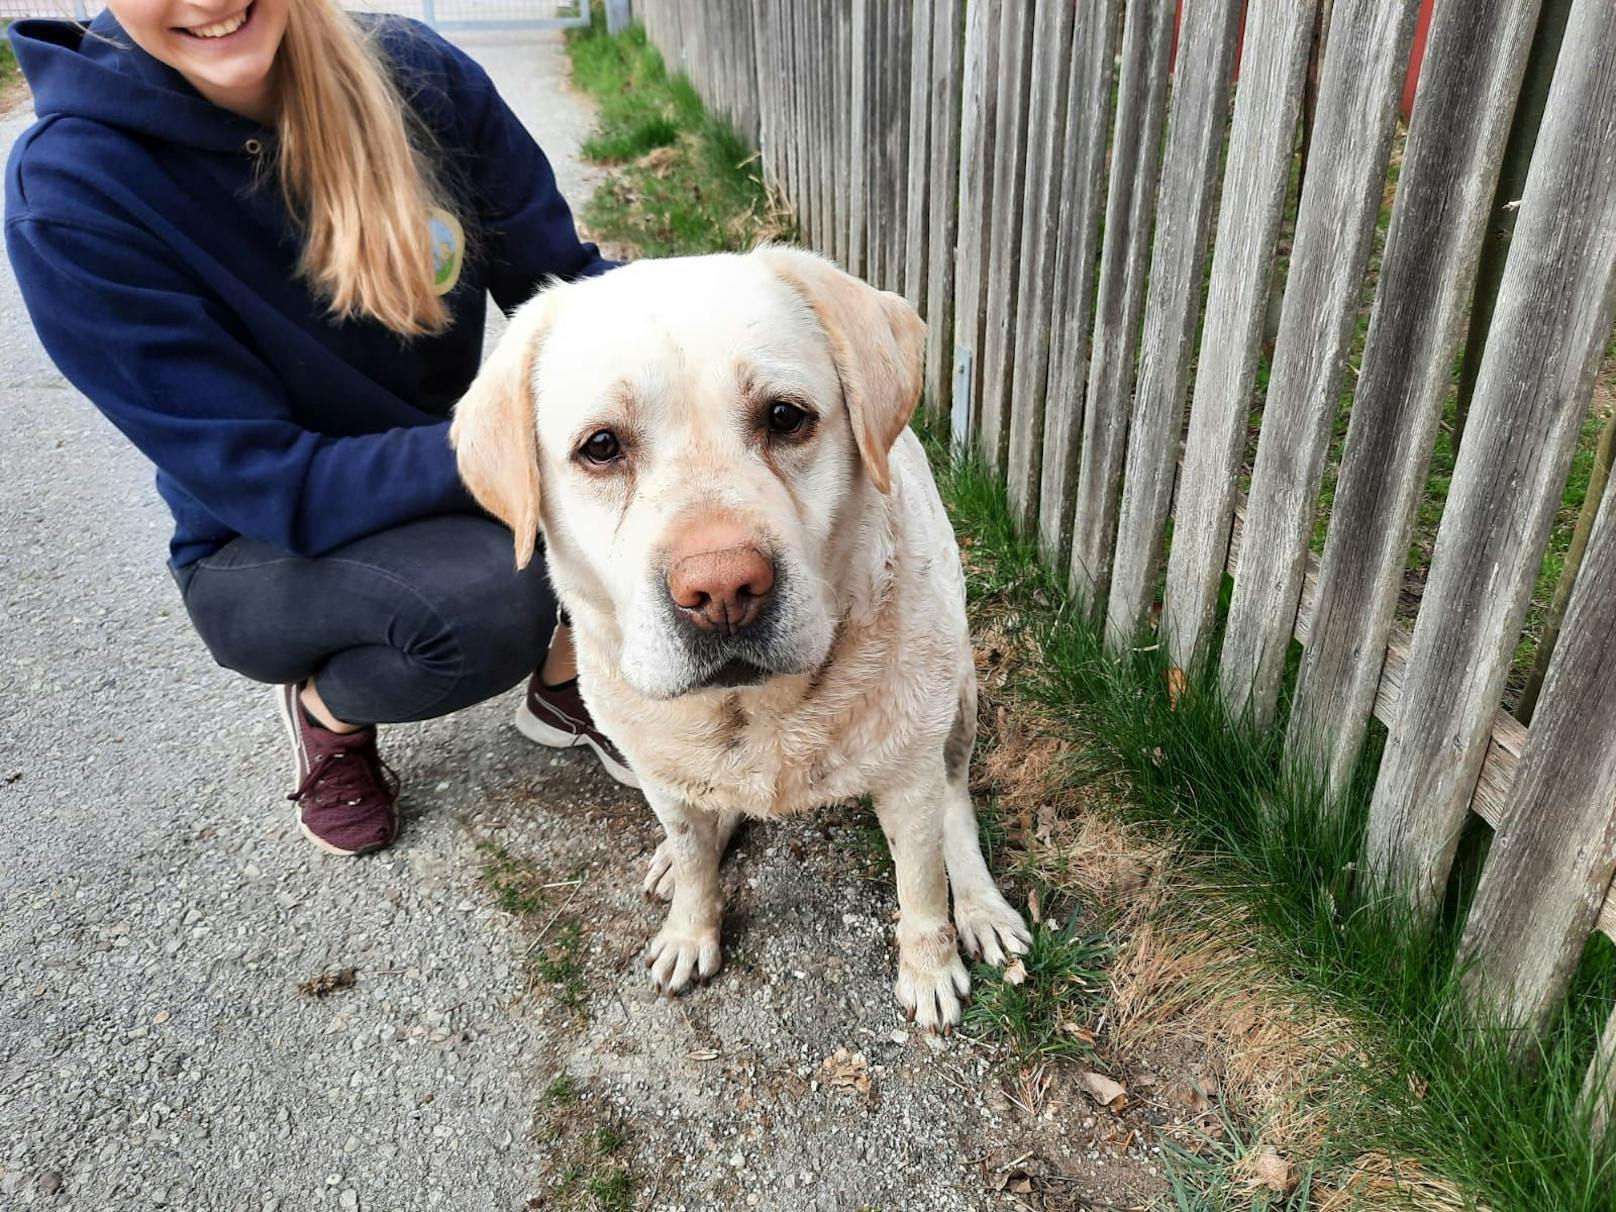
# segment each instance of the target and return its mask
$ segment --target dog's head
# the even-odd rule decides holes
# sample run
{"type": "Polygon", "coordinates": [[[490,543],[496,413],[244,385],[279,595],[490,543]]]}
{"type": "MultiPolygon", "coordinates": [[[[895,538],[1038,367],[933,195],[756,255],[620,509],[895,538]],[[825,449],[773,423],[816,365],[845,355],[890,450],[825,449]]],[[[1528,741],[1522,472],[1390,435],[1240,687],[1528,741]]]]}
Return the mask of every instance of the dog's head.
{"type": "Polygon", "coordinates": [[[621,674],[640,693],[659,699],[813,670],[827,659],[838,619],[837,591],[872,492],[889,491],[888,453],[910,419],[920,394],[925,326],[902,297],[876,290],[811,253],[766,247],[750,254],[640,262],[584,283],[551,287],[521,309],[456,411],[451,437],[464,481],[481,504],[513,529],[518,566],[529,562],[542,523],[552,578],[576,613],[598,617],[621,637],[621,674]]]}

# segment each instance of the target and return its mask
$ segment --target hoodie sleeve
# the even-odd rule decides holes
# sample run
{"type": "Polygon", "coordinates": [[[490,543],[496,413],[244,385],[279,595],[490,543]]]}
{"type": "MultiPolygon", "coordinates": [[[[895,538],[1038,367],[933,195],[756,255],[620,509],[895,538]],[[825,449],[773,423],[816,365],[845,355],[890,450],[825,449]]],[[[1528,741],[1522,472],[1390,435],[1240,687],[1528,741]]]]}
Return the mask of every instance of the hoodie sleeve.
{"type": "Polygon", "coordinates": [[[6,243],[21,291],[40,339],[59,369],[155,464],[229,529],[301,556],[316,556],[364,535],[432,514],[475,509],[458,476],[445,422],[338,438],[310,431],[294,419],[284,387],[249,345],[226,309],[199,288],[137,230],[114,232],[25,216],[7,222],[6,243]]]}
{"type": "Polygon", "coordinates": [[[549,161],[528,130],[501,97],[486,71],[466,54],[437,35],[430,35],[441,43],[451,81],[452,98],[470,148],[467,161],[461,168],[475,197],[489,271],[489,288],[499,306],[509,313],[528,300],[549,276],[569,280],[602,274],[620,264],[602,257],[596,245],[579,238],[571,210],[561,193],[549,161]]]}

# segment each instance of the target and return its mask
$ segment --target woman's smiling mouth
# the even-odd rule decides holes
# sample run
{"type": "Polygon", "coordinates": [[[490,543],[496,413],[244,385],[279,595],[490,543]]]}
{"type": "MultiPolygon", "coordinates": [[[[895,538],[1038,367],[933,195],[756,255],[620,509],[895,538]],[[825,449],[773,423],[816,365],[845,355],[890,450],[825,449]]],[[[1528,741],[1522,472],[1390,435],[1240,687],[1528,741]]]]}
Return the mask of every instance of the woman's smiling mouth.
{"type": "Polygon", "coordinates": [[[176,31],[191,37],[204,40],[214,40],[227,37],[239,31],[249,22],[254,6],[250,4],[239,12],[216,22],[204,26],[190,27],[181,27],[176,31]]]}

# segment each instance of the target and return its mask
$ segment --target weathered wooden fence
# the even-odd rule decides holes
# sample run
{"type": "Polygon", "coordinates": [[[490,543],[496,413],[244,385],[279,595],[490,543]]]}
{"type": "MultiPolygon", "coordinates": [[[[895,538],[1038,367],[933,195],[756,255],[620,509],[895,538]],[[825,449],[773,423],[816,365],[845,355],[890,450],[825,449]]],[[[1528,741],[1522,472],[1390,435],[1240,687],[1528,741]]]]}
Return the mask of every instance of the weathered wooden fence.
{"type": "MultiPolygon", "coordinates": [[[[918,305],[930,324],[925,409],[1002,469],[1016,515],[1122,648],[1160,600],[1162,641],[1181,667],[1209,651],[1225,574],[1233,580],[1215,668],[1228,701],[1267,725],[1284,691],[1291,642],[1303,645],[1287,728],[1290,752],[1338,788],[1357,759],[1372,715],[1389,730],[1369,821],[1368,878],[1406,892],[1426,917],[1439,906],[1469,812],[1497,831],[1462,941],[1474,995],[1530,1031],[1545,1023],[1594,930],[1616,935],[1616,505],[1600,512],[1530,728],[1502,709],[1504,686],[1616,309],[1616,0],[1573,0],[1420,607],[1410,630],[1395,619],[1415,518],[1464,334],[1476,267],[1540,7],[1539,0],[1453,0],[1436,4],[1355,383],[1344,383],[1364,301],[1419,0],[1333,0],[1323,38],[1316,109],[1274,334],[1266,331],[1289,192],[1298,169],[1298,126],[1317,0],[1185,0],[1178,29],[1170,0],[634,0],[652,41],[761,151],[765,170],[797,207],[805,242],[918,305]],[[1310,551],[1323,478],[1344,393],[1352,398],[1322,558],[1310,551]]],[[[1609,1108],[1616,1014],[1588,1086],[1609,1108]]]]}

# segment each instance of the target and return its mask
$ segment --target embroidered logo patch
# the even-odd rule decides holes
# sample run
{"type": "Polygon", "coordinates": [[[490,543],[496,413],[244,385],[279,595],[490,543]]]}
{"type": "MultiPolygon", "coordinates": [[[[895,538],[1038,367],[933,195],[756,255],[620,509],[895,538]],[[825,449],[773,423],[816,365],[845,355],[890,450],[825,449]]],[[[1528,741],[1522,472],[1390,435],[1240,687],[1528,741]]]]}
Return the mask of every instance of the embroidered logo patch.
{"type": "Polygon", "coordinates": [[[464,254],[464,232],[458,220],[451,213],[434,207],[428,213],[435,293],[441,296],[452,290],[458,281],[461,272],[464,254]]]}

